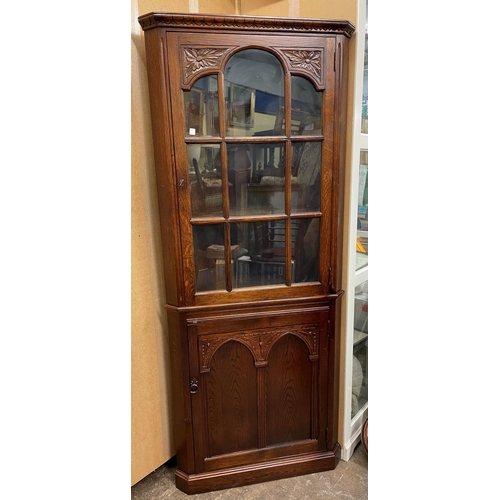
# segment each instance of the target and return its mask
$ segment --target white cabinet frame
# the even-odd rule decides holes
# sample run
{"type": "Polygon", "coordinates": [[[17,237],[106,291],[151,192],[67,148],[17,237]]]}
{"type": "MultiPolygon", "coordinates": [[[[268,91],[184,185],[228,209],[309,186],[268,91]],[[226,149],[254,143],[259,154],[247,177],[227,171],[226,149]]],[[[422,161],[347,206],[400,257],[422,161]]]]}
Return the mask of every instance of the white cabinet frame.
{"type": "Polygon", "coordinates": [[[352,143],[350,189],[350,194],[347,198],[346,213],[348,213],[347,240],[347,258],[345,279],[344,322],[345,333],[341,347],[343,354],[343,365],[341,369],[343,394],[341,394],[340,421],[340,429],[341,459],[347,461],[351,458],[355,447],[360,442],[362,426],[368,414],[368,401],[352,419],[351,416],[352,368],[352,360],[353,348],[355,287],[368,280],[368,265],[356,271],[356,248],[360,152],[368,149],[368,134],[361,133],[362,100],[364,72],[365,32],[367,13],[366,1],[360,0],[358,4],[356,50],[354,86],[352,143]]]}

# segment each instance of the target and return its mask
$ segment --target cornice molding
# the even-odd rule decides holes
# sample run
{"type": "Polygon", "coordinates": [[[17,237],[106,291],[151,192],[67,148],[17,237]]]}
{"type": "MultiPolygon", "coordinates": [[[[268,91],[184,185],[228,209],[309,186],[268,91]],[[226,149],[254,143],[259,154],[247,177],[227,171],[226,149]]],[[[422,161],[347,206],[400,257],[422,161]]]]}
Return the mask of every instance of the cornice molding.
{"type": "Polygon", "coordinates": [[[141,16],[138,19],[141,26],[144,31],[155,28],[168,27],[174,29],[183,29],[188,28],[201,29],[226,28],[231,30],[250,31],[273,31],[321,34],[341,34],[350,39],[356,28],[347,20],[314,19],[310,18],[292,18],[257,16],[216,15],[200,14],[164,13],[152,12],[141,16]]]}

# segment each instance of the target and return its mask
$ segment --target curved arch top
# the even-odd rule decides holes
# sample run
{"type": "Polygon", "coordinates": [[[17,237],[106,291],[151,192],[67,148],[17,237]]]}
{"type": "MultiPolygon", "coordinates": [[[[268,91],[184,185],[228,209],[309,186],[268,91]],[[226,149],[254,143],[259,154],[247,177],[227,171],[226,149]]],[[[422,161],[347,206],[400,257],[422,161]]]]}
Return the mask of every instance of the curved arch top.
{"type": "Polygon", "coordinates": [[[317,325],[306,325],[298,329],[287,329],[263,332],[244,332],[234,335],[216,335],[204,336],[199,339],[199,353],[200,373],[206,373],[210,372],[210,363],[215,353],[221,346],[230,341],[236,341],[246,346],[250,351],[254,358],[256,367],[267,366],[269,354],[276,343],[282,338],[287,335],[293,335],[301,339],[309,349],[309,360],[318,359],[319,355],[318,336],[319,330],[317,325]]]}
{"type": "Polygon", "coordinates": [[[275,47],[238,46],[214,47],[191,45],[183,45],[181,49],[180,57],[182,68],[182,88],[186,90],[191,87],[195,80],[207,75],[222,71],[229,59],[239,52],[250,49],[263,50],[275,56],[281,63],[285,72],[287,71],[291,74],[300,75],[310,79],[317,90],[324,89],[325,83],[324,78],[325,68],[324,51],[323,47],[302,49],[275,47]]]}

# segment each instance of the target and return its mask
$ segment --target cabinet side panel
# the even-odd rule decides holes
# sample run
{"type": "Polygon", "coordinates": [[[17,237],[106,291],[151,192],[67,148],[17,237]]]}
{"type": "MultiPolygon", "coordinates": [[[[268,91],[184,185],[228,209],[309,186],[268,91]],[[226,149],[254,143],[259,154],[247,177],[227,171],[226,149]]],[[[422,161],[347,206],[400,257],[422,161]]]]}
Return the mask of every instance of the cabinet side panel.
{"type": "Polygon", "coordinates": [[[182,360],[186,358],[187,348],[187,336],[185,326],[185,319],[175,311],[168,310],[168,327],[173,400],[172,403],[172,409],[174,417],[174,432],[177,455],[177,462],[179,467],[188,473],[193,473],[195,469],[194,462],[193,437],[191,422],[191,402],[188,389],[189,385],[189,368],[187,363],[182,360]]]}
{"type": "Polygon", "coordinates": [[[183,305],[179,301],[178,287],[181,282],[179,263],[181,262],[179,247],[176,192],[173,170],[173,149],[172,145],[171,112],[168,96],[166,73],[166,67],[168,63],[166,59],[166,40],[164,35],[160,35],[161,30],[153,29],[145,32],[145,40],[147,56],[147,64],[149,95],[152,125],[156,176],[159,202],[160,222],[163,251],[163,261],[165,273],[166,295],[167,303],[174,305],[183,305]]]}

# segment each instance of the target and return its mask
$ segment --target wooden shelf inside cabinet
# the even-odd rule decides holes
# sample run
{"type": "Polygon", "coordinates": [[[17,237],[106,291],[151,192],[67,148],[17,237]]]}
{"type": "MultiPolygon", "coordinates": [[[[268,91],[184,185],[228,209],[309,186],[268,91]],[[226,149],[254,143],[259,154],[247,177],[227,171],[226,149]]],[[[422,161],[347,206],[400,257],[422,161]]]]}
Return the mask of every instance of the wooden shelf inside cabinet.
{"type": "Polygon", "coordinates": [[[167,303],[166,307],[173,387],[173,410],[177,451],[176,485],[183,491],[190,494],[332,469],[338,464],[340,449],[338,442],[339,368],[336,354],[339,343],[342,233],[342,200],[345,140],[347,48],[355,27],[345,20],[276,18],[198,14],[151,13],[138,18],[144,31],[167,303]]]}

